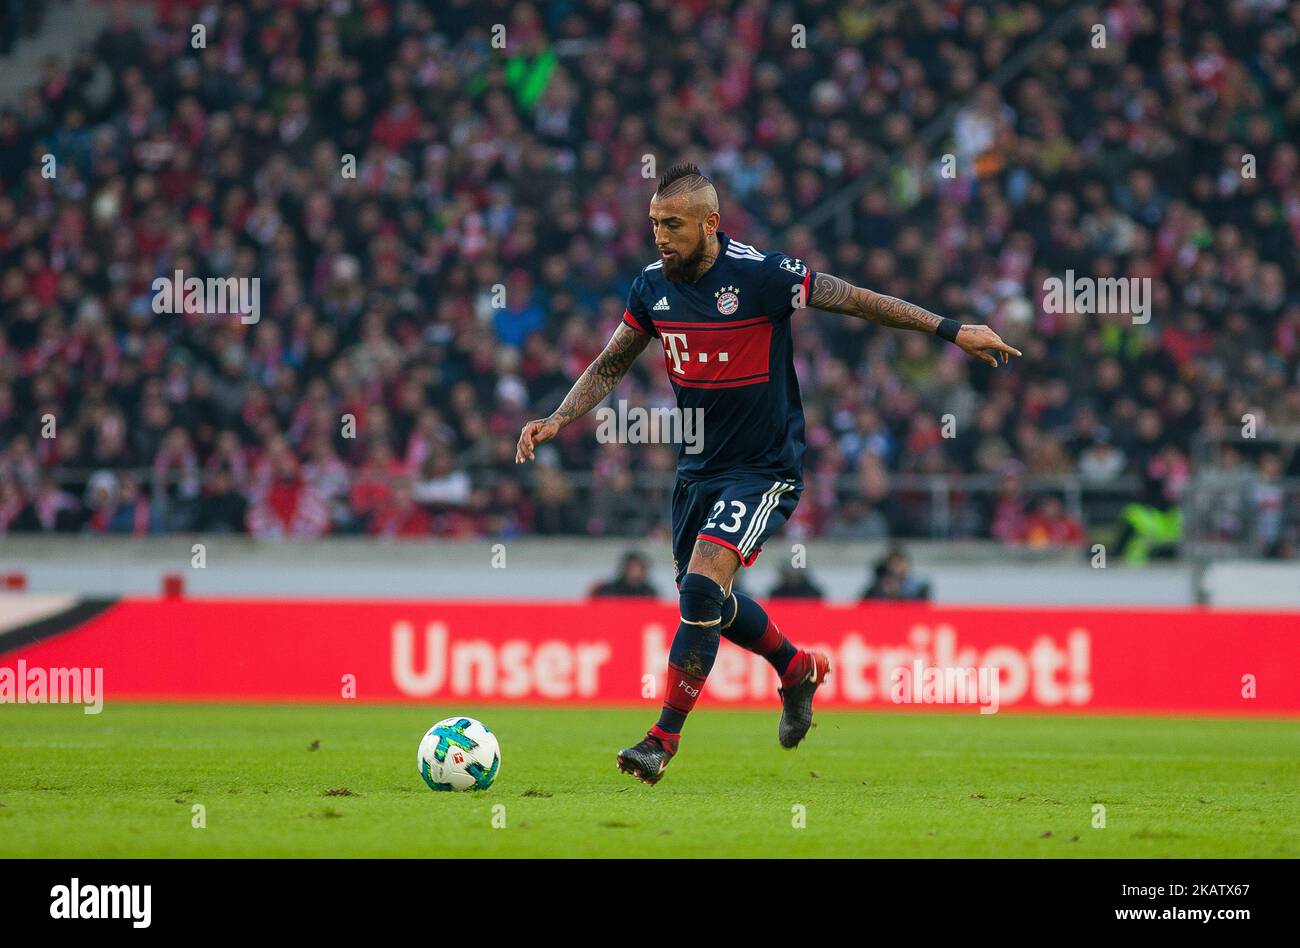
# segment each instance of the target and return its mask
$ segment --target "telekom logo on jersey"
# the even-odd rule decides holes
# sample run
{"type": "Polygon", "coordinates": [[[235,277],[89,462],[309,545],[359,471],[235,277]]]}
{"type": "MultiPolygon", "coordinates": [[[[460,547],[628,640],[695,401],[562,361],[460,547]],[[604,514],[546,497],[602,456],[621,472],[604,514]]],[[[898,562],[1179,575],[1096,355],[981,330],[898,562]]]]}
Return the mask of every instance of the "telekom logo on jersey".
{"type": "Polygon", "coordinates": [[[661,336],[668,375],[680,386],[704,388],[724,388],[768,382],[773,325],[768,319],[761,317],[729,323],[654,322],[661,336]]]}
{"type": "MultiPolygon", "coordinates": [[[[685,371],[682,367],[683,359],[690,362],[690,353],[687,349],[687,335],[683,332],[664,332],[662,336],[665,353],[673,363],[672,371],[678,374],[686,375],[685,371]]],[[[703,351],[699,351],[697,357],[700,362],[707,363],[711,355],[719,362],[724,363],[729,361],[729,353],[725,351],[710,353],[703,351]]]]}

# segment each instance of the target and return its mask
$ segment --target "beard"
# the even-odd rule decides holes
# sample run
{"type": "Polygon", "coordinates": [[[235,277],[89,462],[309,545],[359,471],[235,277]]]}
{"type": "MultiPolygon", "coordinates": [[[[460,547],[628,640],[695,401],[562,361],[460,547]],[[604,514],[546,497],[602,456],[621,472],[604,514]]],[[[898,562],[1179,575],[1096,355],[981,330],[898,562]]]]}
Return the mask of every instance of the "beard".
{"type": "Polygon", "coordinates": [[[672,257],[664,260],[662,270],[666,279],[673,282],[684,282],[690,280],[697,271],[705,256],[707,245],[702,225],[701,224],[699,239],[696,245],[689,254],[683,255],[679,253],[672,257]]]}

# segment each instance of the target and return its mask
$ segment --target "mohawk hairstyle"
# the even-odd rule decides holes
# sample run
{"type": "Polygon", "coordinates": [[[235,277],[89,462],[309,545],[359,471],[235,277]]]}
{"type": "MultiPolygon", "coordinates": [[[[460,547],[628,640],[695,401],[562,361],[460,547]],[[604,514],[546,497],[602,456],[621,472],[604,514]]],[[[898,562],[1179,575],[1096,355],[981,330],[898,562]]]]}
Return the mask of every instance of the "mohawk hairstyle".
{"type": "Polygon", "coordinates": [[[672,165],[660,178],[655,197],[663,198],[711,187],[713,183],[703,175],[696,164],[684,162],[672,165]]]}

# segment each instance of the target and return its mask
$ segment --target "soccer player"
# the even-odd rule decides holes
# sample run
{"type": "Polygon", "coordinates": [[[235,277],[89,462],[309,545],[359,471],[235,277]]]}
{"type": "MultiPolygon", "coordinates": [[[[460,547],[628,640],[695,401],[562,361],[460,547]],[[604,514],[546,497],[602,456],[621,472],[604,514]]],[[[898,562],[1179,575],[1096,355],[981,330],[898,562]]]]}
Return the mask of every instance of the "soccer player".
{"type": "Polygon", "coordinates": [[[1022,354],[985,325],[963,325],[913,304],[852,285],[781,253],[764,253],[721,232],[718,199],[712,183],[692,164],[677,164],[663,175],[649,205],[649,220],[660,257],[634,279],[621,325],[552,415],[526,423],[518,441],[516,463],[534,459],[536,448],[604,400],[652,339],[659,338],[680,411],[703,410],[703,448],[694,454],[679,448],[678,477],[672,500],[672,540],[681,619],[670,649],[666,696],[659,719],[642,741],[616,755],[619,769],[649,784],[657,783],[678,748],[682,728],[714,664],[721,636],[767,659],[779,677],[782,712],[777,736],[782,747],[796,748],[811,726],[813,694],[831,671],[827,655],[798,648],[782,634],[757,601],[731,589],[738,568],[753,565],[763,545],[790,518],[801,494],[805,426],[795,370],[789,316],[808,305],[897,328],[936,334],[992,366],[1022,354]]]}

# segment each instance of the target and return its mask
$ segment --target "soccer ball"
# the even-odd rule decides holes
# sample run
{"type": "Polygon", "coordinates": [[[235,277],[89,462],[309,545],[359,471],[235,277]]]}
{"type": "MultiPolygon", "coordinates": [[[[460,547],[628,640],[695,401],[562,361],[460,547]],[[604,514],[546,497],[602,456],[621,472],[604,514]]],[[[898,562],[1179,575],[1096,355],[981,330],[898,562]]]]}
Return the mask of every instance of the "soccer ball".
{"type": "Polygon", "coordinates": [[[491,786],[499,771],[500,761],[499,744],[494,734],[480,722],[471,718],[461,716],[446,719],[437,723],[424,736],[418,749],[418,769],[426,784],[434,791],[484,790],[491,786]]]}

